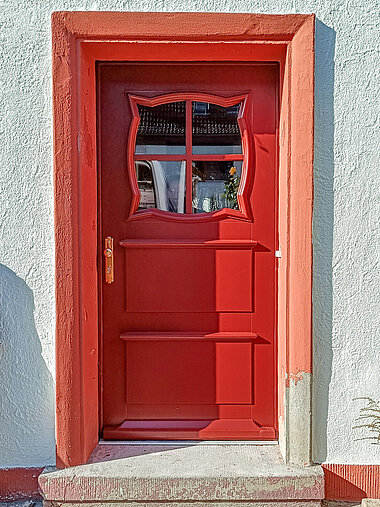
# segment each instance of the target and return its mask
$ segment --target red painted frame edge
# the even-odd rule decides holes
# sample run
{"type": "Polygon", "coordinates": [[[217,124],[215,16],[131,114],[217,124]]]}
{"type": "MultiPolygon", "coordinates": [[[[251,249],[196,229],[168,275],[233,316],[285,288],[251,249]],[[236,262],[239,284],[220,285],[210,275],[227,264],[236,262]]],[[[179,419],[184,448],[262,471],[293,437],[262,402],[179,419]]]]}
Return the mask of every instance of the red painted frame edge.
{"type": "Polygon", "coordinates": [[[282,392],[286,384],[286,376],[296,375],[300,372],[311,372],[312,343],[311,322],[312,245],[311,241],[314,87],[314,15],[281,15],[181,13],[57,12],[52,14],[55,224],[56,258],[56,399],[57,467],[70,466],[86,462],[98,440],[98,401],[97,234],[96,226],[97,212],[95,81],[95,60],[125,60],[125,41],[134,44],[134,59],[151,60],[146,53],[146,45],[154,41],[157,50],[168,41],[166,58],[170,60],[184,60],[183,44],[187,43],[194,53],[186,53],[186,59],[210,60],[239,61],[244,53],[250,61],[281,61],[283,82],[281,106],[280,149],[279,164],[283,169],[279,184],[279,232],[283,255],[279,268],[279,340],[282,344],[279,354],[279,404],[281,417],[282,392]],[[290,123],[296,127],[290,136],[290,123]],[[239,54],[236,44],[244,51],[239,54]]]}

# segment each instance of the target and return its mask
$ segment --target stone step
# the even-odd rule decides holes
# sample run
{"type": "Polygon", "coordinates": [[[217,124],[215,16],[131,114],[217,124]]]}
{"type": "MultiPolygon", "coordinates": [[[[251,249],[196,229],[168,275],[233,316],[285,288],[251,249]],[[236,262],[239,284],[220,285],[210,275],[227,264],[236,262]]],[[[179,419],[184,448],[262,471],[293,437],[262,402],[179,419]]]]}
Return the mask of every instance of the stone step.
{"type": "Polygon", "coordinates": [[[238,507],[270,507],[274,506],[311,507],[319,506],[324,494],[324,480],[322,468],[318,466],[297,466],[284,464],[277,445],[225,444],[214,445],[205,443],[197,444],[182,443],[153,445],[149,444],[99,444],[87,464],[62,470],[46,471],[38,478],[46,507],[62,505],[87,507],[96,505],[145,507],[157,505],[161,507],[199,507],[205,504],[209,507],[227,507],[231,505],[238,507]]]}

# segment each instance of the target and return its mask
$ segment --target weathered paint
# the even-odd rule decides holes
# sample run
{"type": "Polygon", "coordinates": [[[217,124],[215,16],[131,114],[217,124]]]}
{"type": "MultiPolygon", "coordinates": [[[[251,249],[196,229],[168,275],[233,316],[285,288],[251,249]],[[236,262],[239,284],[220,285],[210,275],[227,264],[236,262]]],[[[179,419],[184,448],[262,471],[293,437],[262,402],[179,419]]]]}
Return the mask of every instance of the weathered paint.
{"type": "Polygon", "coordinates": [[[380,498],[380,465],[351,465],[329,464],[324,464],[323,467],[325,475],[325,497],[328,499],[339,500],[341,499],[350,501],[359,500],[367,497],[372,498],[380,498]]]}
{"type": "MultiPolygon", "coordinates": [[[[36,466],[54,463],[54,405],[52,381],[54,377],[54,322],[52,190],[50,68],[50,11],[67,9],[164,10],[246,11],[271,13],[316,12],[316,101],[314,229],[314,339],[315,346],[314,389],[314,460],[336,463],[378,463],[380,448],[365,440],[354,440],[368,435],[365,429],[353,430],[362,401],[353,401],[358,396],[378,396],[379,374],[379,348],[375,345],[380,316],[376,308],[379,286],[376,249],[378,230],[377,213],[375,209],[378,173],[376,134],[379,122],[376,111],[377,76],[376,53],[379,38],[375,14],[378,10],[378,0],[358,3],[353,0],[330,3],[306,0],[286,0],[280,3],[273,0],[228,0],[217,2],[206,0],[196,5],[190,0],[141,0],[127,1],[95,0],[50,0],[38,3],[22,0],[3,2],[1,13],[3,22],[1,107],[6,112],[2,116],[0,166],[6,176],[1,207],[2,263],[12,270],[16,286],[19,277],[33,293],[35,309],[33,322],[33,303],[27,317],[23,309],[16,313],[25,318],[21,333],[13,317],[3,328],[1,365],[15,370],[14,376],[0,376],[4,410],[0,425],[1,453],[0,466],[36,466]],[[20,363],[33,365],[33,371],[24,376],[19,390],[20,363]],[[32,417],[27,404],[32,399],[37,420],[32,417]],[[18,408],[10,400],[14,392],[18,393],[18,408]]],[[[8,289],[4,294],[12,304],[23,299],[8,289]]],[[[290,374],[297,375],[297,369],[291,369],[290,374]]],[[[61,68],[68,79],[68,69],[61,68]]],[[[7,276],[2,270],[1,281],[7,276]]]]}
{"type": "Polygon", "coordinates": [[[40,495],[38,487],[38,478],[44,468],[14,468],[12,469],[6,469],[0,470],[0,502],[9,502],[14,499],[21,500],[28,500],[40,498],[40,495]]]}
{"type": "Polygon", "coordinates": [[[252,501],[320,501],[324,493],[323,473],[320,466],[312,467],[289,466],[284,463],[276,446],[232,445],[209,445],[205,443],[200,445],[122,445],[102,444],[97,447],[89,464],[46,473],[40,476],[39,482],[45,498],[52,501],[85,502],[95,501],[162,502],[206,502],[223,501],[227,502],[252,501]]]}

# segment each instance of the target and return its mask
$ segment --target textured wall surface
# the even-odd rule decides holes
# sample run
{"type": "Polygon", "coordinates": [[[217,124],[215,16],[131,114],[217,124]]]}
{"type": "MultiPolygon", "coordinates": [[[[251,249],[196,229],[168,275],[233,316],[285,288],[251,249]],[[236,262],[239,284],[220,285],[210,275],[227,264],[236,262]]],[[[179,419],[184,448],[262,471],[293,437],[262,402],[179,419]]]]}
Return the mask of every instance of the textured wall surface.
{"type": "Polygon", "coordinates": [[[280,3],[276,0],[129,0],[0,0],[0,147],[0,415],[0,467],[49,465],[54,463],[54,252],[53,229],[50,13],[55,10],[211,11],[278,13],[316,13],[316,92],[314,262],[314,459],[319,462],[371,464],[380,462],[380,446],[359,438],[370,435],[367,429],[354,429],[360,408],[367,402],[354,398],[367,396],[380,399],[379,297],[380,275],[379,263],[379,113],[379,4],[379,0],[284,0],[280,3]]]}

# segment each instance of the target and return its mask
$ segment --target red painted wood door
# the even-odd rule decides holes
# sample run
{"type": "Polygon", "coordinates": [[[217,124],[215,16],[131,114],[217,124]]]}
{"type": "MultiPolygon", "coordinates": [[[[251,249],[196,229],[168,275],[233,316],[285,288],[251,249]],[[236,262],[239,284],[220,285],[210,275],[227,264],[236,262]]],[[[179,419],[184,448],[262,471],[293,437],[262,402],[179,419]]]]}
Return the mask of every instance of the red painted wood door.
{"type": "Polygon", "coordinates": [[[99,275],[101,315],[101,422],[104,439],[276,439],[276,289],[277,125],[278,69],[277,64],[122,64],[100,63],[98,67],[99,223],[99,275]],[[114,282],[105,283],[104,239],[109,236],[113,238],[114,282]]]}

